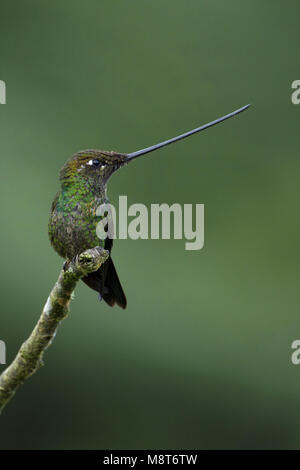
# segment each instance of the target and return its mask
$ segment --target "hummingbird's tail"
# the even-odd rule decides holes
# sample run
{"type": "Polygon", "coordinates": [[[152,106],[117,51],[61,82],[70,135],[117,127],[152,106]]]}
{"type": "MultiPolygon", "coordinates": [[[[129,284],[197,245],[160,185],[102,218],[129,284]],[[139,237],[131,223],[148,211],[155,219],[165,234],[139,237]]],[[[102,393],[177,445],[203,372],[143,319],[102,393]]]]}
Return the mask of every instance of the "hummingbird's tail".
{"type": "Polygon", "coordinates": [[[117,303],[120,307],[125,309],[127,305],[127,301],[117,273],[112,260],[110,256],[105,263],[95,272],[89,274],[82,279],[90,288],[98,292],[108,305],[113,306],[117,303]]]}

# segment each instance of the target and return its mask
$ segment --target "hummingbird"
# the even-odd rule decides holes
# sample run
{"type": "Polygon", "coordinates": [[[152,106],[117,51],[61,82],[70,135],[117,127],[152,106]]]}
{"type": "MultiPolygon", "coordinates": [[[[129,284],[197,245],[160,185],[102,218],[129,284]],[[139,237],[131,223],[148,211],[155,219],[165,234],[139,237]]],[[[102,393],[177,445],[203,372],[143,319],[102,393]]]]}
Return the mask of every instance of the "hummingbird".
{"type": "MultiPolygon", "coordinates": [[[[116,171],[136,158],[183,139],[226,120],[246,110],[250,105],[246,105],[220,118],[170,139],[143,149],[127,154],[109,151],[91,149],[79,151],[70,158],[60,170],[60,189],[53,200],[48,228],[50,241],[56,252],[68,262],[75,256],[95,246],[101,246],[111,253],[114,241],[108,237],[104,240],[100,240],[95,231],[100,218],[95,214],[98,207],[103,204],[108,204],[107,191],[107,182],[116,171]]],[[[103,265],[95,272],[89,274],[81,280],[100,295],[109,306],[119,305],[123,310],[127,305],[127,300],[111,257],[110,255],[103,265]]]]}

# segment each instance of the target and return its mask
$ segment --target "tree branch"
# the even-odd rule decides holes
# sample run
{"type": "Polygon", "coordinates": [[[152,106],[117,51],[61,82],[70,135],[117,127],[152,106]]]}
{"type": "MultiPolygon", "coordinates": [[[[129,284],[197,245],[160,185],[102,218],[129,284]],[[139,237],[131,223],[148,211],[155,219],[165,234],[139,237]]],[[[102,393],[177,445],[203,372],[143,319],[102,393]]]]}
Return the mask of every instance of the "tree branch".
{"type": "Polygon", "coordinates": [[[61,321],[66,318],[68,314],[71,297],[75,287],[80,278],[85,276],[89,273],[96,271],[109,257],[109,252],[100,247],[94,247],[75,257],[69,264],[65,263],[57,281],[48,298],[38,322],[35,327],[30,336],[22,345],[13,362],[3,372],[0,376],[0,413],[13,396],[20,385],[30,376],[38,370],[43,363],[42,359],[46,348],[50,345],[54,338],[58,327],[61,321]]]}

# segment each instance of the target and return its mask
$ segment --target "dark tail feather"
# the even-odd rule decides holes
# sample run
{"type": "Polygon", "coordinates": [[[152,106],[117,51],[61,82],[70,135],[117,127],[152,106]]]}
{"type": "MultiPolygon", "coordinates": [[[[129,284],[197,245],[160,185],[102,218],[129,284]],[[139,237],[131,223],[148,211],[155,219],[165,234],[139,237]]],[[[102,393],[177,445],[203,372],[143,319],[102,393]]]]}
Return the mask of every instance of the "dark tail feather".
{"type": "Polygon", "coordinates": [[[89,274],[82,279],[90,288],[98,292],[108,305],[113,306],[117,303],[120,307],[125,309],[127,305],[127,301],[112,260],[109,256],[107,261],[95,272],[89,274]]]}

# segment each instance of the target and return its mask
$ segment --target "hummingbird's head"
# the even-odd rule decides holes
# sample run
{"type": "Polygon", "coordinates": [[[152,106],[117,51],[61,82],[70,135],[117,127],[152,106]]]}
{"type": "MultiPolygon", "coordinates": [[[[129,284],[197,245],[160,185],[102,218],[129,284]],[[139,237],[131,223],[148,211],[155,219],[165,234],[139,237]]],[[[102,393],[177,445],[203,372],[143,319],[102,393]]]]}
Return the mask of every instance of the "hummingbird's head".
{"type": "Polygon", "coordinates": [[[86,182],[89,186],[93,186],[96,188],[105,185],[110,176],[117,170],[126,163],[127,155],[119,153],[99,150],[84,150],[77,153],[71,157],[62,168],[60,174],[60,178],[63,184],[71,183],[80,180],[84,183],[86,182]]]}

